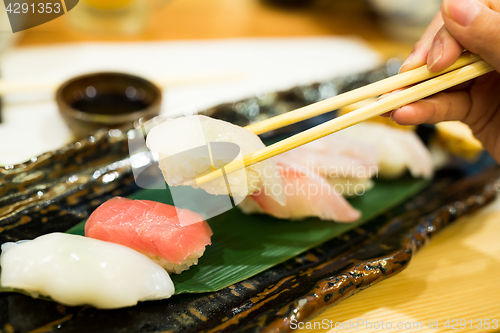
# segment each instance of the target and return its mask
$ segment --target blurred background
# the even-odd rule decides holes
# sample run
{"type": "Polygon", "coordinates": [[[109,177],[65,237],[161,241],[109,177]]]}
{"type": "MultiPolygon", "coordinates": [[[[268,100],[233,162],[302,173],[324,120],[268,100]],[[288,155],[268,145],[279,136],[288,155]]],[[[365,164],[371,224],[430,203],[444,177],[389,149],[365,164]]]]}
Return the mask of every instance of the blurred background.
{"type": "Polygon", "coordinates": [[[378,51],[391,56],[395,54],[407,52],[440,7],[440,0],[248,0],[233,1],[229,0],[203,1],[199,0],[80,0],[77,6],[63,17],[27,31],[18,39],[18,46],[28,45],[96,40],[103,41],[168,40],[254,37],[273,36],[277,37],[294,36],[343,35],[358,35],[371,43],[378,51]]]}
{"type": "MultiPolygon", "coordinates": [[[[394,75],[402,60],[411,52],[412,46],[440,7],[440,0],[156,0],[66,0],[65,14],[48,22],[15,34],[11,32],[6,12],[2,10],[0,18],[1,83],[2,105],[0,128],[0,142],[12,142],[8,145],[0,143],[0,165],[19,163],[46,151],[56,149],[78,138],[61,115],[61,104],[56,104],[55,91],[64,82],[77,76],[100,71],[112,71],[133,74],[155,82],[163,91],[160,113],[166,113],[192,106],[198,113],[221,103],[229,103],[254,96],[262,99],[272,92],[358,74],[389,64],[394,75]]],[[[330,87],[323,99],[339,92],[330,87]]],[[[29,27],[29,17],[23,22],[29,27]]]]}

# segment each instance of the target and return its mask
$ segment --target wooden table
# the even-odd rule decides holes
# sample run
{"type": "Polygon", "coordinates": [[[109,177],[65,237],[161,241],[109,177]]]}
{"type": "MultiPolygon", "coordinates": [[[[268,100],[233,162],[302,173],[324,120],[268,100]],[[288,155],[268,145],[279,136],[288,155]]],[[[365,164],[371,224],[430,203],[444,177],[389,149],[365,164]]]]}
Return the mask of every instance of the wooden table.
{"type": "MultiPolygon", "coordinates": [[[[422,323],[422,329],[391,329],[392,332],[417,332],[429,331],[429,321],[439,323],[439,331],[443,331],[447,319],[464,319],[468,322],[472,319],[475,326],[477,319],[500,319],[500,283],[496,282],[500,274],[500,243],[497,239],[500,235],[500,200],[479,214],[458,221],[439,235],[415,257],[407,269],[397,276],[380,283],[328,310],[310,323],[325,323],[322,321],[345,322],[361,320],[373,322],[390,322],[394,327],[399,323],[422,323]]],[[[135,36],[98,36],[79,31],[71,26],[64,16],[46,24],[26,31],[19,40],[20,46],[85,41],[167,40],[276,36],[357,35],[367,41],[384,56],[401,56],[410,53],[411,44],[392,41],[384,35],[363,0],[331,0],[317,1],[314,7],[302,9],[286,9],[269,6],[258,0],[172,0],[153,16],[149,26],[142,34],[135,36]]],[[[378,331],[362,327],[351,329],[345,331],[378,331]]],[[[326,331],[322,330],[302,330],[306,332],[326,331]]],[[[464,332],[461,328],[455,332],[464,332]]]]}
{"type": "MultiPolygon", "coordinates": [[[[500,243],[498,239],[500,232],[500,198],[493,203],[479,212],[459,220],[436,236],[427,246],[412,259],[408,268],[399,274],[365,290],[358,294],[331,308],[312,320],[311,324],[320,323],[324,320],[343,323],[345,328],[349,326],[349,320],[356,322],[361,321],[374,323],[384,321],[386,326],[389,321],[395,328],[398,322],[409,327],[405,329],[371,330],[364,325],[358,329],[342,330],[333,330],[337,332],[440,332],[446,330],[445,325],[448,319],[451,327],[453,319],[465,319],[468,329],[455,329],[454,332],[484,332],[500,330],[500,285],[497,280],[500,275],[500,243]],[[470,329],[470,320],[473,319],[473,328],[478,324],[477,319],[498,319],[497,329],[470,329]],[[429,321],[440,325],[438,330],[429,330],[429,321]],[[421,330],[418,323],[422,323],[421,330]]],[[[299,332],[322,332],[326,330],[304,330],[299,332]]]]}

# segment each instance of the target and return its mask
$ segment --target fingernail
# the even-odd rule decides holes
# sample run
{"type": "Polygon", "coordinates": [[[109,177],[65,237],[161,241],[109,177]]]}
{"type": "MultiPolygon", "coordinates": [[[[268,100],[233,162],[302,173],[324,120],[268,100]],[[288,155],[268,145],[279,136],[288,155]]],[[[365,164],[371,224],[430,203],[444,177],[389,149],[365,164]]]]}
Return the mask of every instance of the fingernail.
{"type": "Polygon", "coordinates": [[[478,4],[475,0],[445,0],[445,5],[444,7],[446,15],[460,25],[465,27],[470,25],[479,12],[480,8],[478,4]]]}
{"type": "Polygon", "coordinates": [[[440,40],[435,40],[429,52],[428,61],[427,60],[428,65],[428,69],[432,70],[432,69],[442,57],[444,52],[444,46],[442,41],[440,40]]]}
{"type": "Polygon", "coordinates": [[[394,121],[393,116],[394,111],[395,111],[397,110],[393,110],[390,114],[390,118],[393,122],[394,121]]]}
{"type": "Polygon", "coordinates": [[[414,54],[414,52],[412,52],[403,63],[401,67],[400,68],[399,72],[401,72],[401,70],[404,66],[408,65],[412,62],[414,54]]]}

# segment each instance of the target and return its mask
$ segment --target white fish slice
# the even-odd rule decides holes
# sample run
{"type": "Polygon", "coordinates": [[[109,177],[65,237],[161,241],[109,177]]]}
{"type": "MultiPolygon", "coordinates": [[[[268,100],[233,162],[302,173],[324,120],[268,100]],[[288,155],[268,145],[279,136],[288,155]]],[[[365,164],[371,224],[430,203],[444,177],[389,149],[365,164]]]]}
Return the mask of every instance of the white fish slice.
{"type": "Polygon", "coordinates": [[[399,177],[408,169],[414,178],[422,177],[428,178],[432,176],[433,170],[433,166],[431,154],[417,135],[412,131],[407,131],[388,126],[383,124],[373,123],[361,123],[345,129],[332,135],[336,136],[355,139],[375,146],[378,153],[379,176],[383,178],[395,178],[399,177]]]}
{"type": "Polygon", "coordinates": [[[265,213],[281,219],[303,219],[309,217],[317,217],[323,220],[330,220],[338,222],[353,222],[360,218],[360,212],[353,208],[341,194],[337,193],[335,189],[322,177],[309,170],[298,170],[297,168],[278,163],[283,183],[283,192],[286,196],[286,206],[281,206],[275,201],[263,190],[248,197],[241,203],[237,206],[246,214],[259,213],[265,213]]]}
{"type": "Polygon", "coordinates": [[[270,197],[280,205],[284,205],[286,199],[284,195],[270,189],[275,188],[281,188],[281,178],[274,162],[270,160],[258,163],[248,168],[239,170],[199,186],[193,179],[198,176],[218,168],[232,161],[242,161],[242,157],[266,147],[255,133],[230,123],[200,115],[196,115],[169,119],[151,129],[147,137],[146,143],[150,150],[159,154],[159,165],[165,179],[170,187],[170,191],[176,207],[188,208],[197,212],[206,219],[212,217],[232,208],[232,204],[237,205],[248,195],[263,187],[271,193],[270,197]],[[192,191],[192,195],[186,194],[185,187],[196,189],[200,188],[208,193],[217,197],[213,205],[205,205],[208,199],[203,193],[192,191]]]}
{"type": "Polygon", "coordinates": [[[275,157],[274,160],[283,164],[297,168],[300,170],[307,169],[323,177],[332,178],[368,179],[377,174],[378,158],[377,151],[373,145],[353,138],[336,135],[330,135],[281,154],[275,157]]]}

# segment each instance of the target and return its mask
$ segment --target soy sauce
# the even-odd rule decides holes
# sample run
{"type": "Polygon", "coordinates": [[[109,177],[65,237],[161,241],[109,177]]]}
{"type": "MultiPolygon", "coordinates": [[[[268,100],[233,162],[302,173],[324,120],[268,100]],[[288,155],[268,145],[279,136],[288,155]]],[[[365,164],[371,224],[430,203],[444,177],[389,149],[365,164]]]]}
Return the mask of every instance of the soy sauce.
{"type": "Polygon", "coordinates": [[[85,98],[73,102],[72,106],[74,109],[89,113],[98,114],[119,114],[130,113],[148,108],[149,104],[140,99],[130,98],[125,95],[117,94],[98,94],[92,98],[85,98]]]}

